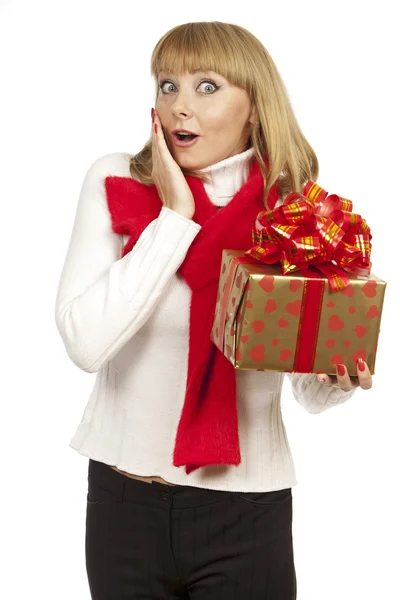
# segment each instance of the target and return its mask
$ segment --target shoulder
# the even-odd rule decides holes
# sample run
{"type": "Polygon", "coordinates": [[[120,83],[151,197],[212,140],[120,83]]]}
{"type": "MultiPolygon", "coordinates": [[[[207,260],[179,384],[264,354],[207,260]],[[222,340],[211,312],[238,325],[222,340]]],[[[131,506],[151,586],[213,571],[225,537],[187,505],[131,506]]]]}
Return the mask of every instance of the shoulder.
{"type": "Polygon", "coordinates": [[[129,169],[130,160],[133,156],[132,154],[121,152],[115,152],[100,156],[100,157],[93,161],[87,170],[85,179],[92,182],[102,182],[107,176],[127,177],[131,177],[129,169]]]}
{"type": "Polygon", "coordinates": [[[102,213],[105,210],[107,214],[109,210],[108,202],[109,187],[113,182],[124,181],[123,179],[119,180],[118,178],[128,178],[133,181],[130,175],[129,168],[130,160],[133,155],[121,152],[115,152],[100,156],[91,163],[84,176],[77,208],[80,212],[85,211],[92,211],[97,205],[102,213]]]}

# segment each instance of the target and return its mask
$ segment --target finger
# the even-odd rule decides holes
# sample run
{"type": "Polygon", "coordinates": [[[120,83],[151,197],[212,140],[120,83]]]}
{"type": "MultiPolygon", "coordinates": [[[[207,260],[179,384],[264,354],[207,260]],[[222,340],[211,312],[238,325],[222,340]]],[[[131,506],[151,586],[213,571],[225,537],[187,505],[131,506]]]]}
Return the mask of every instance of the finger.
{"type": "Polygon", "coordinates": [[[155,140],[157,145],[157,149],[161,155],[162,155],[169,151],[165,138],[161,122],[155,110],[154,113],[154,128],[155,140]]]}
{"type": "Polygon", "coordinates": [[[156,113],[154,109],[153,115],[152,126],[152,167],[153,173],[158,172],[160,163],[160,156],[158,138],[159,138],[158,131],[159,127],[156,118],[156,113]],[[157,122],[157,128],[155,126],[157,122]],[[157,129],[157,133],[156,130],[157,129]]]}
{"type": "Polygon", "coordinates": [[[341,390],[345,391],[349,391],[353,389],[354,387],[353,383],[350,378],[348,374],[347,368],[342,364],[337,364],[336,367],[337,376],[339,387],[341,390]]]}
{"type": "Polygon", "coordinates": [[[157,114],[155,110],[154,109],[153,118],[153,129],[154,137],[156,138],[158,137],[157,133],[158,134],[160,127],[160,122],[157,114]]]}
{"type": "Polygon", "coordinates": [[[318,373],[317,376],[318,381],[320,381],[322,383],[327,383],[329,378],[327,374],[323,373],[318,373]]]}
{"type": "Polygon", "coordinates": [[[335,383],[335,380],[330,376],[325,373],[318,373],[317,376],[318,381],[319,381],[326,384],[331,385],[335,383]]]}
{"type": "Polygon", "coordinates": [[[372,386],[372,376],[370,372],[369,368],[365,361],[361,359],[357,359],[357,369],[359,384],[362,389],[370,389],[372,386]]]}
{"type": "Polygon", "coordinates": [[[152,136],[153,150],[155,149],[156,143],[156,128],[157,130],[155,123],[156,125],[156,114],[154,109],[153,108],[152,119],[152,136]]]}
{"type": "Polygon", "coordinates": [[[156,172],[160,170],[166,169],[170,170],[174,168],[174,165],[171,153],[166,142],[161,122],[155,110],[154,113],[153,136],[153,142],[155,158],[154,163],[156,172]]]}
{"type": "Polygon", "coordinates": [[[317,379],[322,383],[328,386],[329,387],[339,387],[338,381],[336,376],[334,376],[328,375],[324,373],[321,373],[317,375],[317,379]]]}

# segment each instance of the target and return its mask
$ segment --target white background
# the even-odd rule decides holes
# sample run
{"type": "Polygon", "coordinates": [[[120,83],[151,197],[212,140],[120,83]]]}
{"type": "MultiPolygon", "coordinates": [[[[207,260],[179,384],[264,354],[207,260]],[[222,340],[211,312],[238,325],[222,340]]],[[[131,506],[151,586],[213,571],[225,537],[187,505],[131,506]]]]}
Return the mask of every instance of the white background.
{"type": "Polygon", "coordinates": [[[398,375],[400,370],[398,308],[399,203],[398,152],[399,132],[398,29],[394,12],[395,2],[342,1],[262,2],[159,2],[112,1],[36,2],[5,0],[0,3],[0,54],[1,58],[0,135],[2,234],[2,428],[1,432],[2,482],[1,536],[3,553],[0,596],[8,600],[37,596],[44,600],[90,599],[85,569],[84,540],[88,460],[67,446],[79,423],[96,375],[82,372],[68,359],[54,322],[55,295],[84,175],[92,162],[103,154],[119,151],[134,153],[140,150],[150,133],[150,109],[155,104],[149,57],[155,44],[168,29],[187,21],[218,20],[242,25],[256,35],[270,52],[283,77],[303,132],[317,153],[321,165],[319,183],[329,191],[351,199],[372,228],[373,237],[373,271],[388,282],[373,389],[359,392],[349,402],[313,417],[297,404],[286,385],[282,399],[283,416],[296,465],[298,485],[293,488],[293,533],[299,600],[373,600],[400,597],[398,576],[399,554],[399,512],[398,375]]]}

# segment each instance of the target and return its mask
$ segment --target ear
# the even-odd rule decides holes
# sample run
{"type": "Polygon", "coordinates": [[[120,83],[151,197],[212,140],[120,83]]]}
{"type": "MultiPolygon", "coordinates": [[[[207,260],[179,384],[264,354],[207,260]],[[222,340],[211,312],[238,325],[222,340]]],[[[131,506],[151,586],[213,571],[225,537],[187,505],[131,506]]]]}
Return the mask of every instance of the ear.
{"type": "Polygon", "coordinates": [[[253,126],[256,123],[257,119],[257,112],[256,105],[253,103],[250,116],[249,119],[249,124],[250,122],[253,126]]]}

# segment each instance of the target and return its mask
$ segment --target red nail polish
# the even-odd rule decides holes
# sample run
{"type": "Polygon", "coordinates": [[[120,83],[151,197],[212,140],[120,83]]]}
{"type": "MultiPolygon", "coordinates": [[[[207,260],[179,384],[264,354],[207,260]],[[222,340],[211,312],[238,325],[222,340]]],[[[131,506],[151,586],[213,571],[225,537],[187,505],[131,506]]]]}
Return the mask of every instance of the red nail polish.
{"type": "Polygon", "coordinates": [[[362,359],[358,358],[360,359],[357,359],[357,364],[358,368],[360,371],[364,371],[365,369],[365,363],[362,359]]]}
{"type": "Polygon", "coordinates": [[[344,365],[340,364],[337,364],[337,371],[339,376],[344,376],[345,374],[345,369],[344,365]]]}
{"type": "Polygon", "coordinates": [[[154,109],[152,108],[151,110],[151,114],[152,122],[154,122],[154,109]]]}

